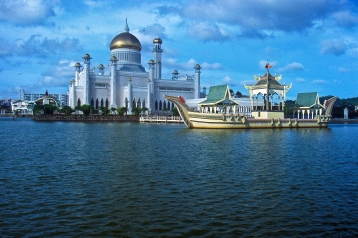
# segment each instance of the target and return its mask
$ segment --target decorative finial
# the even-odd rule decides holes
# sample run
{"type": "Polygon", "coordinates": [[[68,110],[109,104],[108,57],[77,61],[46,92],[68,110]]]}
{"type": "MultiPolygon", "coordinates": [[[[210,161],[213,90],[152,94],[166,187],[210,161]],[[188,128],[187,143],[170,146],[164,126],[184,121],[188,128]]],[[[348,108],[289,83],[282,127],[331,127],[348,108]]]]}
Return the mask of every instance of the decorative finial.
{"type": "Polygon", "coordinates": [[[127,17],[126,19],[126,24],[123,30],[125,31],[123,32],[129,32],[130,29],[129,29],[127,21],[127,17]]]}

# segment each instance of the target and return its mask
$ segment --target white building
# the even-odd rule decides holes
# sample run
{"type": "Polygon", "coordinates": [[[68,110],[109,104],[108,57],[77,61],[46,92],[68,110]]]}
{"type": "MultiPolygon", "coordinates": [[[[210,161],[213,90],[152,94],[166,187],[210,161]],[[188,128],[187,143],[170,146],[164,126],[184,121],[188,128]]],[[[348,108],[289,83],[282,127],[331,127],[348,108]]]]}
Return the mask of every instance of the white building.
{"type": "Polygon", "coordinates": [[[175,106],[163,98],[163,94],[175,96],[180,95],[188,99],[197,99],[201,97],[200,90],[200,64],[193,66],[194,75],[190,76],[178,77],[179,73],[174,69],[173,76],[169,79],[162,79],[162,40],[157,36],[153,41],[153,59],[148,62],[148,73],[141,63],[141,44],[137,38],[129,32],[127,21],[123,32],[114,37],[110,44],[109,65],[110,73],[105,75],[103,63],[95,69],[90,65],[91,56],[85,53],[83,67],[78,61],[75,65],[75,78],[70,83],[68,93],[68,105],[72,107],[88,104],[97,109],[102,106],[109,108],[112,107],[116,108],[127,107],[130,114],[133,107],[148,108],[149,112],[156,113],[163,110],[170,110],[175,106]]]}
{"type": "Polygon", "coordinates": [[[41,98],[42,98],[45,96],[52,96],[57,99],[60,103],[61,108],[62,107],[67,105],[67,100],[68,102],[67,95],[68,94],[48,94],[47,91],[44,93],[25,93],[25,91],[23,89],[19,89],[18,101],[19,100],[27,102],[34,102],[41,98]],[[48,95],[45,94],[47,93],[48,95]]]}

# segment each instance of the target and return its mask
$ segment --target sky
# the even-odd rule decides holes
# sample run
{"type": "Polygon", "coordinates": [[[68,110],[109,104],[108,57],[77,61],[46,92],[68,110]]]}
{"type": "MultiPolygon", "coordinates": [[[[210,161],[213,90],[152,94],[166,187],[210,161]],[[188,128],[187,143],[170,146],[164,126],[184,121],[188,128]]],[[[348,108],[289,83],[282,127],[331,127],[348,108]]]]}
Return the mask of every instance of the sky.
{"type": "Polygon", "coordinates": [[[142,64],[148,72],[148,62],[152,57],[153,39],[158,36],[162,39],[163,58],[162,63],[163,70],[162,77],[171,79],[173,70],[178,70],[180,75],[194,75],[194,67],[197,63],[201,65],[201,87],[228,84],[232,90],[248,94],[243,85],[255,84],[254,76],[266,74],[265,65],[268,61],[273,67],[269,70],[272,75],[283,75],[280,83],[293,84],[286,98],[294,101],[298,93],[309,92],[318,92],[319,96],[333,95],[342,98],[358,97],[358,10],[358,3],[354,0],[181,0],[174,1],[106,0],[97,1],[86,0],[0,0],[0,99],[18,99],[18,92],[21,87],[27,93],[67,93],[69,81],[74,78],[74,64],[78,62],[83,63],[83,55],[87,53],[92,56],[91,67],[96,67],[100,64],[109,66],[109,44],[114,37],[122,32],[127,18],[130,32],[138,38],[142,45],[142,64]]]}

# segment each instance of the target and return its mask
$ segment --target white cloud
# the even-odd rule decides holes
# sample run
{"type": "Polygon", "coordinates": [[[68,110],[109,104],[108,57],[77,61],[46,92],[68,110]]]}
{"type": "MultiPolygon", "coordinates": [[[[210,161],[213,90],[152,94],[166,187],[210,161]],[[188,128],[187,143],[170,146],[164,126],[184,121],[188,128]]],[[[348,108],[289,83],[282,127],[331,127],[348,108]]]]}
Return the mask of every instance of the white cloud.
{"type": "Polygon", "coordinates": [[[281,71],[285,71],[289,70],[296,71],[302,71],[304,68],[302,64],[297,62],[292,62],[294,63],[291,63],[282,68],[278,69],[281,71]]]}
{"type": "Polygon", "coordinates": [[[303,78],[296,78],[295,80],[300,83],[306,82],[305,81],[305,79],[303,78]]]}
{"type": "Polygon", "coordinates": [[[326,84],[326,81],[324,80],[319,79],[317,80],[316,80],[311,81],[315,84],[326,84]]]}
{"type": "Polygon", "coordinates": [[[338,56],[344,54],[348,49],[347,42],[343,41],[345,40],[338,39],[334,39],[332,40],[323,40],[321,43],[321,53],[324,54],[333,54],[338,56]]]}
{"type": "Polygon", "coordinates": [[[49,17],[55,16],[54,8],[58,3],[58,1],[30,0],[23,1],[21,0],[2,0],[0,3],[0,20],[7,21],[15,24],[24,25],[40,25],[44,23],[49,17]]]}
{"type": "Polygon", "coordinates": [[[347,73],[352,71],[349,69],[347,69],[343,67],[339,67],[338,70],[338,72],[343,73],[347,73]]]}
{"type": "Polygon", "coordinates": [[[226,84],[230,84],[232,80],[229,76],[225,76],[222,80],[222,82],[226,84]]]}

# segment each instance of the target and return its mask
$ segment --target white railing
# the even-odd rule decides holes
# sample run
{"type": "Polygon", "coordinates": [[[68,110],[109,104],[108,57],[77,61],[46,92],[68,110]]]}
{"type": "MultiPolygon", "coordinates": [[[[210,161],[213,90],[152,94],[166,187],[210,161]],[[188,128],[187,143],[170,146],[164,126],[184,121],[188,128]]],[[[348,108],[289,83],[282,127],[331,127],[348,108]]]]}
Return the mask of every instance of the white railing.
{"type": "Polygon", "coordinates": [[[172,116],[162,115],[164,116],[158,115],[143,115],[145,116],[140,116],[140,122],[160,123],[184,123],[180,116],[172,116]]]}

